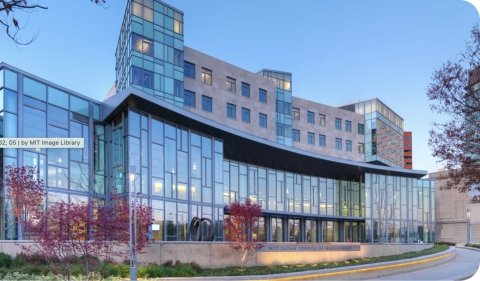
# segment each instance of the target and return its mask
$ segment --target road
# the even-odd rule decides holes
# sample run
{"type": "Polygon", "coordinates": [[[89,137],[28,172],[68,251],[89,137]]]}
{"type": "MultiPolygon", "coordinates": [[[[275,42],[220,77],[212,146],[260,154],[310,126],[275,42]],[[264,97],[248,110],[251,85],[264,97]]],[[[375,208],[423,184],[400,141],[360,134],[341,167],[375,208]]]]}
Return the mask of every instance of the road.
{"type": "MultiPolygon", "coordinates": [[[[433,267],[396,275],[388,276],[377,279],[375,280],[462,280],[463,278],[471,276],[477,272],[480,262],[480,251],[471,250],[460,248],[456,248],[456,257],[450,261],[446,263],[433,267]]],[[[480,280],[480,271],[475,277],[469,280],[480,280]]]]}

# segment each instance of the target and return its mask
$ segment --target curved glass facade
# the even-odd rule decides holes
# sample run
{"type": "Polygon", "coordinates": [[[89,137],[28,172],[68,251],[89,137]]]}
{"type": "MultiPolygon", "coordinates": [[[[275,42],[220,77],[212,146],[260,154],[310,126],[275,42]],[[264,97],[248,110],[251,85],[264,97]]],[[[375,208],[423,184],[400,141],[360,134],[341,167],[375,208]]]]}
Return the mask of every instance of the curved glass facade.
{"type": "MultiPolygon", "coordinates": [[[[100,118],[101,104],[35,77],[5,68],[0,71],[2,76],[1,99],[2,135],[6,137],[84,137],[85,149],[2,149],[2,168],[10,164],[36,166],[45,182],[48,194],[46,206],[57,201],[85,202],[89,200],[106,200],[113,190],[127,197],[129,191],[136,192],[140,200],[153,208],[155,221],[149,232],[154,240],[189,241],[189,225],[193,217],[208,218],[213,222],[215,240],[223,241],[224,205],[249,198],[260,205],[263,213],[260,225],[253,233],[254,238],[261,241],[322,242],[414,243],[434,241],[434,182],[409,177],[381,175],[373,173],[357,172],[353,180],[345,180],[323,163],[307,174],[278,169],[229,158],[224,155],[236,155],[233,151],[242,154],[243,148],[234,141],[225,142],[221,137],[203,132],[201,126],[180,124],[170,113],[153,110],[146,112],[139,109],[154,106],[150,101],[135,107],[124,105],[103,121],[100,118]],[[337,176],[324,176],[332,172],[337,176]]],[[[19,239],[4,190],[2,203],[4,239],[19,239]]],[[[258,156],[250,155],[246,159],[254,160],[258,156]]],[[[286,156],[279,161],[291,161],[286,156]]]]}

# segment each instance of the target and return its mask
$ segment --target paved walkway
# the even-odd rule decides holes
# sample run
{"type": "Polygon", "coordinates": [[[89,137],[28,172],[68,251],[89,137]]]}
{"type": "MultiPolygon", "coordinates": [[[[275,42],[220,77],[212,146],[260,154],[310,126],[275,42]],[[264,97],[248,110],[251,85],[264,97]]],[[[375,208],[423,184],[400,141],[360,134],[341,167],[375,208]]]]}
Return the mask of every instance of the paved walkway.
{"type": "MultiPolygon", "coordinates": [[[[456,257],[449,262],[436,266],[407,273],[383,277],[376,280],[462,280],[467,277],[467,278],[475,274],[479,267],[480,261],[480,251],[471,250],[462,248],[456,248],[456,257]]],[[[480,273],[470,280],[480,280],[480,273]]]]}

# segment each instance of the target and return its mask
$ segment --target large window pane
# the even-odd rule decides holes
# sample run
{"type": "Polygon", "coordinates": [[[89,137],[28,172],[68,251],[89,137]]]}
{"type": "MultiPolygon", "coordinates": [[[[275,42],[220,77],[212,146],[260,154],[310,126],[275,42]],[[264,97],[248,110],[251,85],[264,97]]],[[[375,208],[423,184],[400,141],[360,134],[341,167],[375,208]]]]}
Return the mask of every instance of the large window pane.
{"type": "Polygon", "coordinates": [[[88,192],[89,180],[89,174],[88,165],[80,163],[74,162],[70,162],[70,189],[88,192]]]}
{"type": "Polygon", "coordinates": [[[164,174],[164,165],[163,150],[163,146],[155,144],[152,144],[152,156],[151,154],[152,160],[152,176],[159,177],[163,178],[164,174]]]}
{"type": "Polygon", "coordinates": [[[15,91],[17,91],[17,75],[16,73],[9,70],[5,69],[4,74],[4,85],[5,87],[15,91]]]}
{"type": "Polygon", "coordinates": [[[62,128],[68,129],[68,125],[69,117],[68,111],[57,107],[56,106],[48,105],[48,123],[62,128]]]}
{"type": "Polygon", "coordinates": [[[89,115],[89,110],[88,105],[89,105],[88,101],[84,100],[85,99],[78,98],[74,96],[71,96],[70,103],[70,110],[79,114],[87,116],[89,115]]]}
{"type": "Polygon", "coordinates": [[[23,133],[24,137],[46,137],[46,116],[45,112],[25,106],[24,107],[24,112],[23,133]]]}
{"type": "Polygon", "coordinates": [[[24,76],[24,94],[38,99],[44,101],[46,101],[46,97],[47,97],[46,93],[47,89],[45,84],[36,81],[28,78],[24,76]]]}
{"type": "Polygon", "coordinates": [[[49,187],[64,188],[68,188],[68,180],[67,176],[68,174],[68,170],[66,169],[53,166],[48,166],[48,179],[47,184],[49,187]]]}
{"type": "Polygon", "coordinates": [[[68,167],[68,149],[60,149],[50,148],[52,149],[47,149],[48,160],[48,164],[50,165],[54,165],[62,167],[68,167]]]}
{"type": "Polygon", "coordinates": [[[4,131],[4,137],[17,137],[17,115],[9,113],[4,113],[4,125],[3,123],[4,131]]]}
{"type": "Polygon", "coordinates": [[[48,87],[48,102],[51,104],[67,109],[69,108],[69,96],[68,94],[64,92],[51,87],[48,87]]]}
{"type": "Polygon", "coordinates": [[[4,108],[5,110],[13,113],[17,113],[17,94],[14,92],[7,89],[5,89],[4,94],[4,108]]]}

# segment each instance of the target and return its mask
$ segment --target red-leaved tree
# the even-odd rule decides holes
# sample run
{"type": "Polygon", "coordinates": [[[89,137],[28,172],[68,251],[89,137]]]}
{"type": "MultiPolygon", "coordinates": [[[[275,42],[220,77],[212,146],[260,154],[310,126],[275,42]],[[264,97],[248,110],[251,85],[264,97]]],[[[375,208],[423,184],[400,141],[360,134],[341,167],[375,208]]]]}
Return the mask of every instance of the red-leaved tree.
{"type": "Polygon", "coordinates": [[[231,241],[232,248],[241,253],[240,263],[243,268],[246,263],[263,245],[251,237],[254,230],[258,226],[261,215],[261,208],[258,204],[254,203],[248,198],[245,203],[235,202],[225,206],[229,214],[225,221],[225,228],[226,240],[231,241]]]}
{"type": "MultiPolygon", "coordinates": [[[[97,211],[93,221],[93,231],[94,241],[102,241],[103,257],[109,261],[113,255],[126,257],[127,252],[126,247],[128,246],[130,237],[129,230],[129,224],[133,222],[133,210],[132,213],[132,220],[129,219],[130,208],[128,198],[119,196],[115,193],[113,193],[109,202],[105,205],[96,207],[97,211]]],[[[136,251],[140,253],[145,249],[149,241],[149,236],[148,229],[153,223],[153,214],[152,209],[145,204],[141,204],[138,202],[131,207],[136,208],[136,215],[137,221],[136,225],[137,229],[136,251]]]]}
{"type": "Polygon", "coordinates": [[[33,167],[17,167],[10,165],[6,167],[4,186],[6,189],[7,198],[11,201],[11,210],[13,215],[16,220],[18,228],[18,239],[23,239],[25,226],[28,219],[36,219],[41,212],[43,203],[45,196],[44,182],[39,178],[39,174],[37,169],[33,167]]]}
{"type": "Polygon", "coordinates": [[[82,275],[88,278],[90,272],[98,267],[98,261],[95,257],[100,256],[102,248],[100,243],[96,241],[90,241],[89,237],[90,233],[90,227],[93,223],[89,210],[89,204],[85,203],[72,203],[58,202],[49,206],[47,212],[43,212],[38,220],[29,221],[28,228],[35,235],[34,240],[34,246],[25,248],[30,253],[38,254],[48,261],[52,271],[58,274],[67,280],[71,280],[73,269],[76,265],[80,265],[82,275]]]}
{"type": "Polygon", "coordinates": [[[83,276],[88,279],[90,274],[97,266],[99,259],[111,260],[112,256],[127,258],[130,239],[129,227],[135,220],[129,213],[136,214],[136,227],[137,238],[135,243],[137,252],[141,252],[149,244],[149,228],[153,221],[152,209],[145,204],[137,202],[129,202],[128,198],[113,193],[107,203],[101,205],[93,197],[87,202],[82,203],[66,202],[55,202],[44,208],[46,194],[43,181],[39,177],[38,171],[33,167],[23,167],[7,166],[3,186],[7,189],[6,193],[11,204],[12,215],[17,219],[19,239],[23,239],[22,232],[28,233],[33,241],[33,246],[22,247],[30,254],[39,254],[49,262],[52,270],[70,280],[73,268],[77,265],[81,266],[83,276]]]}
{"type": "Polygon", "coordinates": [[[114,200],[102,206],[95,206],[89,203],[57,202],[49,206],[46,212],[42,212],[38,219],[29,221],[28,228],[34,235],[34,246],[25,248],[30,252],[38,254],[48,261],[52,270],[68,280],[72,277],[72,273],[75,266],[80,265],[82,274],[86,279],[90,278],[90,273],[96,270],[99,264],[99,259],[111,260],[112,256],[127,258],[129,241],[129,223],[134,221],[129,219],[129,207],[136,208],[137,222],[137,252],[141,252],[148,245],[148,229],[153,221],[151,208],[143,204],[135,204],[129,205],[128,198],[124,198],[114,195],[114,200]]]}

